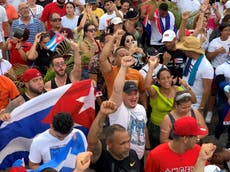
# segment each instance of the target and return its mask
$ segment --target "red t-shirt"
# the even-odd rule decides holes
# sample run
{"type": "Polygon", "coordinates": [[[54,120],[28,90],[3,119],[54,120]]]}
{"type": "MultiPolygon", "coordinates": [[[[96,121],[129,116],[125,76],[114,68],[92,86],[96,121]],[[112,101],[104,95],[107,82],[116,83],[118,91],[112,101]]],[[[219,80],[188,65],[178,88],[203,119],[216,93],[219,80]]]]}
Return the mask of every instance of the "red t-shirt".
{"type": "Polygon", "coordinates": [[[56,2],[52,2],[52,3],[47,4],[44,9],[42,15],[40,19],[43,23],[47,22],[48,30],[52,29],[51,28],[51,26],[49,20],[49,16],[53,13],[55,12],[56,13],[60,14],[61,17],[65,15],[66,14],[65,5],[61,8],[58,6],[56,2]]]}
{"type": "Polygon", "coordinates": [[[165,143],[160,145],[151,151],[148,156],[145,165],[145,172],[166,172],[181,171],[192,172],[193,169],[199,155],[200,147],[199,145],[195,145],[194,148],[191,149],[187,151],[182,154],[179,154],[172,151],[169,146],[169,143],[165,143]]]}
{"type": "MultiPolygon", "coordinates": [[[[15,47],[16,47],[16,44],[11,40],[10,42],[12,46],[10,58],[10,62],[14,67],[16,64],[20,64],[29,65],[28,61],[24,61],[18,51],[15,47]]],[[[32,46],[33,45],[29,42],[25,42],[21,44],[23,45],[21,46],[23,50],[25,53],[30,50],[30,49],[32,46]]]]}

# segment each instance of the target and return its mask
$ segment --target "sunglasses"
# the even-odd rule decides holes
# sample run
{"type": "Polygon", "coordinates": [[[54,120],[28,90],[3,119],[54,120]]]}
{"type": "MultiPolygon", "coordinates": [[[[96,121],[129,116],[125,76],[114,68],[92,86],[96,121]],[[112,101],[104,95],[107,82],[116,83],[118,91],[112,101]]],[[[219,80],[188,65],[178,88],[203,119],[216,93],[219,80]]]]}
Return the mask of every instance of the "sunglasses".
{"type": "Polygon", "coordinates": [[[56,19],[52,19],[51,21],[55,22],[59,22],[63,19],[59,18],[54,18],[56,19]]]}
{"type": "Polygon", "coordinates": [[[64,62],[59,62],[61,63],[57,63],[53,64],[53,66],[58,68],[66,65],[66,63],[64,62]]]}
{"type": "Polygon", "coordinates": [[[86,31],[91,32],[96,32],[96,29],[89,29],[86,31]]]}

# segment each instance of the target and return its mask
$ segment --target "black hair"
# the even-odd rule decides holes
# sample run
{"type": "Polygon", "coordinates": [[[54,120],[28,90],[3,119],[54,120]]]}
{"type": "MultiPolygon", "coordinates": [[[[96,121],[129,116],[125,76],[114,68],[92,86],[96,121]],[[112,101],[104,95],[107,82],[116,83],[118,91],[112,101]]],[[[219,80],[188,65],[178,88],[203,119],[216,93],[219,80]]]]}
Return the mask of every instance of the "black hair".
{"type": "Polygon", "coordinates": [[[125,41],[127,36],[132,36],[135,41],[135,37],[131,34],[126,32],[122,37],[121,39],[120,46],[125,46],[125,41]]]}
{"type": "Polygon", "coordinates": [[[222,20],[222,22],[228,22],[229,19],[230,21],[230,14],[227,14],[227,16],[226,14],[222,20]]]}
{"type": "Polygon", "coordinates": [[[69,134],[72,130],[74,123],[72,116],[69,113],[65,112],[60,112],[56,114],[53,118],[52,124],[53,128],[56,132],[58,132],[62,134],[69,134]]]}
{"type": "Polygon", "coordinates": [[[111,35],[110,33],[102,33],[99,38],[99,41],[102,43],[106,42],[105,41],[106,36],[111,35]]]}
{"type": "Polygon", "coordinates": [[[78,19],[77,26],[79,26],[83,17],[83,14],[80,14],[78,19]]]}
{"type": "Polygon", "coordinates": [[[120,47],[116,48],[113,54],[114,57],[117,57],[117,54],[120,49],[127,49],[123,46],[118,46],[120,47]]]}
{"type": "Polygon", "coordinates": [[[222,22],[219,26],[220,33],[221,32],[227,27],[230,27],[230,24],[226,22],[222,22]]]}
{"type": "Polygon", "coordinates": [[[126,19],[131,19],[135,18],[139,16],[139,12],[133,8],[130,8],[126,15],[126,19]]]}
{"type": "Polygon", "coordinates": [[[95,26],[95,25],[91,23],[87,23],[85,24],[83,29],[84,33],[88,31],[88,27],[92,25],[95,26]]]}
{"type": "Polygon", "coordinates": [[[160,74],[164,71],[168,71],[170,74],[171,76],[171,71],[167,68],[162,68],[158,71],[157,75],[157,79],[161,78],[160,77],[160,74]]]}
{"type": "Polygon", "coordinates": [[[130,0],[121,0],[120,2],[122,6],[124,3],[129,3],[130,7],[132,4],[130,0]]]}
{"type": "Polygon", "coordinates": [[[76,7],[74,3],[70,1],[69,0],[66,4],[66,6],[69,4],[71,4],[75,10],[75,6],[76,7]]]}
{"type": "Polygon", "coordinates": [[[50,35],[49,32],[43,32],[45,33],[41,33],[40,42],[44,40],[43,39],[47,38],[48,36],[50,39],[50,35]]]}
{"type": "Polygon", "coordinates": [[[114,3],[114,0],[104,0],[104,4],[111,1],[112,2],[114,3]]]}
{"type": "Polygon", "coordinates": [[[159,10],[168,11],[168,7],[169,8],[167,3],[161,3],[159,6],[159,10]]]}
{"type": "Polygon", "coordinates": [[[24,34],[23,32],[22,39],[23,37],[22,41],[25,41],[29,38],[30,32],[28,29],[24,29],[24,34]]]}

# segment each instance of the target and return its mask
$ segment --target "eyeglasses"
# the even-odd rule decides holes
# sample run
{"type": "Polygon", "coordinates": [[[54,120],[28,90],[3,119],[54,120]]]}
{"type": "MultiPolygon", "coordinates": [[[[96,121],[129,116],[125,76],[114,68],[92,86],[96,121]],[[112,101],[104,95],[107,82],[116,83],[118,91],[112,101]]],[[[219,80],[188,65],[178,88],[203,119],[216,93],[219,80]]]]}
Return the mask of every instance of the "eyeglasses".
{"type": "Polygon", "coordinates": [[[96,32],[96,29],[89,29],[86,31],[91,32],[93,32],[91,33],[96,32]]]}
{"type": "Polygon", "coordinates": [[[53,66],[58,68],[59,67],[65,66],[66,65],[65,62],[59,62],[61,63],[57,63],[53,64],[53,66]]]}
{"type": "Polygon", "coordinates": [[[52,19],[51,21],[56,22],[61,22],[62,19],[60,18],[54,18],[56,19],[52,19]]]}

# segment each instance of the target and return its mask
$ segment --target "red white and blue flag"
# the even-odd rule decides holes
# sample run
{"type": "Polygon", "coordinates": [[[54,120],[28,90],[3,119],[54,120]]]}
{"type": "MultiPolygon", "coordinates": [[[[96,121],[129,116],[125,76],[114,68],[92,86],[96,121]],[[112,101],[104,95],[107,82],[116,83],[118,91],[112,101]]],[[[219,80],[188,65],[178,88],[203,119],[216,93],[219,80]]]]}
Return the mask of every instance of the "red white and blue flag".
{"type": "Polygon", "coordinates": [[[54,52],[58,44],[64,40],[66,38],[61,34],[54,34],[54,35],[50,40],[50,41],[46,43],[46,47],[50,50],[54,52]]]}
{"type": "Polygon", "coordinates": [[[71,114],[74,120],[76,127],[80,129],[86,134],[91,125],[95,117],[95,90],[92,84],[91,80],[82,80],[84,81],[77,82],[63,86],[48,92],[30,100],[15,109],[11,113],[11,120],[7,122],[3,122],[0,128],[0,170],[9,167],[18,159],[27,158],[31,143],[33,139],[37,134],[41,133],[49,128],[49,125],[52,121],[52,117],[58,112],[67,112],[71,114]]]}

